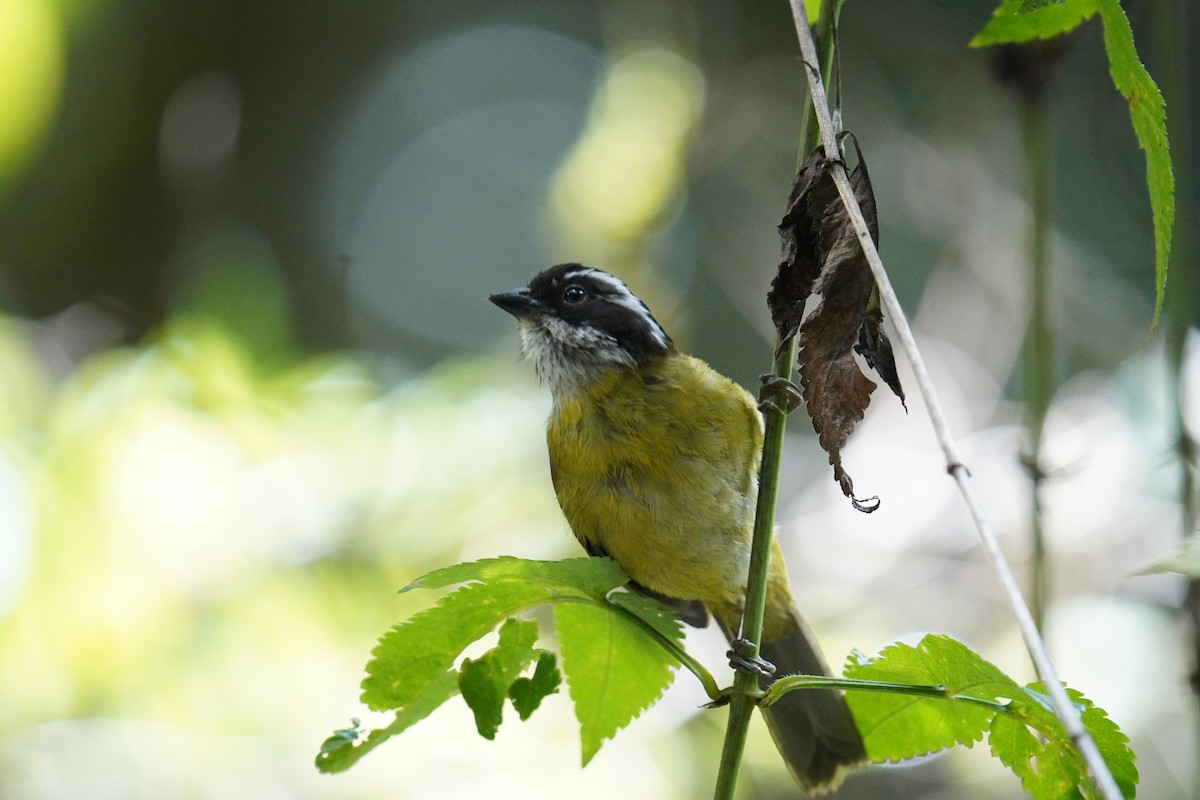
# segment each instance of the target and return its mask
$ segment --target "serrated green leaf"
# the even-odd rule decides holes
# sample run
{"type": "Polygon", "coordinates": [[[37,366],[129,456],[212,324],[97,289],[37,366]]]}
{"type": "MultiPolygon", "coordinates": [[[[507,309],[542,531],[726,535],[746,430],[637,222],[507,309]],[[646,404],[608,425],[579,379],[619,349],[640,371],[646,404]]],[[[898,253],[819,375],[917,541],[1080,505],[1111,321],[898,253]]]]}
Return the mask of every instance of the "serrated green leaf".
{"type": "Polygon", "coordinates": [[[1155,307],[1152,327],[1157,324],[1163,306],[1175,215],[1174,182],[1165,117],[1165,102],[1157,86],[1138,57],[1129,21],[1118,0],[1067,0],[1054,4],[1015,0],[1005,0],[982,31],[970,42],[974,46],[1021,42],[1058,35],[1074,28],[1098,12],[1103,26],[1105,47],[1113,83],[1129,105],[1131,121],[1140,148],[1145,152],[1147,185],[1150,197],[1155,243],[1155,307]]]}
{"type": "MultiPolygon", "coordinates": [[[[1135,764],[1136,756],[1129,747],[1129,739],[1109,717],[1104,709],[1098,707],[1080,691],[1064,686],[1070,699],[1080,710],[1082,723],[1092,738],[1124,797],[1134,798],[1139,775],[1135,764]]],[[[1025,689],[1032,702],[1016,702],[1013,709],[1016,714],[1037,730],[1052,744],[1057,745],[1060,760],[1069,762],[1063,771],[1073,776],[1077,784],[1087,785],[1086,767],[1076,750],[1061,722],[1045,708],[1046,699],[1044,685],[1036,682],[1025,689]]]]}
{"type": "MultiPolygon", "coordinates": [[[[864,739],[869,758],[874,761],[900,760],[960,743],[971,747],[986,730],[991,752],[1021,779],[1023,787],[1036,800],[1065,800],[1094,795],[1086,766],[1040,684],[1021,687],[966,646],[946,636],[928,635],[915,648],[897,643],[872,660],[856,654],[846,669],[846,678],[943,687],[944,698],[899,694],[874,693],[847,688],[846,698],[864,739]],[[1003,705],[990,707],[980,704],[980,700],[1003,705]]],[[[1138,775],[1127,738],[1103,712],[1077,691],[1067,688],[1068,695],[1081,711],[1081,717],[1126,799],[1134,797],[1138,775]]]]}
{"type": "Polygon", "coordinates": [[[989,743],[992,753],[1019,777],[1026,792],[1036,800],[1064,800],[1080,796],[1078,786],[1084,776],[1078,770],[1079,762],[1060,750],[1058,744],[1042,741],[1017,717],[1006,714],[997,714],[989,731],[989,743]]]}
{"type": "Polygon", "coordinates": [[[334,731],[321,745],[318,758],[318,766],[320,766],[320,756],[335,757],[343,750],[354,745],[362,735],[361,723],[358,718],[353,718],[351,727],[334,731]]]}
{"type": "Polygon", "coordinates": [[[473,712],[479,734],[489,740],[493,739],[502,721],[503,703],[511,685],[534,657],[533,645],[537,638],[537,623],[528,620],[508,619],[500,628],[498,645],[476,660],[465,659],[459,670],[459,688],[464,700],[473,712]]]}
{"type": "Polygon", "coordinates": [[[591,602],[599,609],[609,591],[629,581],[619,567],[609,559],[581,558],[557,562],[530,561],[507,557],[451,566],[423,576],[403,589],[444,587],[460,583],[467,584],[440,599],[435,607],[421,612],[384,634],[373,650],[362,685],[361,701],[373,710],[396,710],[394,723],[363,736],[357,726],[337,731],[323,742],[316,765],[324,772],[343,771],[379,744],[418,721],[459,691],[460,674],[452,666],[466,647],[504,622],[498,645],[482,658],[464,663],[462,681],[482,735],[494,735],[500,719],[503,698],[510,695],[522,719],[527,718],[545,696],[554,692],[561,681],[553,655],[532,649],[537,633],[535,623],[508,619],[534,606],[565,600],[591,602]],[[519,676],[537,654],[538,660],[532,679],[519,676]]]}
{"type": "MultiPolygon", "coordinates": [[[[978,705],[907,695],[847,690],[846,697],[864,740],[869,759],[878,762],[895,761],[942,750],[957,744],[973,746],[988,728],[995,711],[978,705]]],[[[950,697],[962,695],[985,700],[1004,700],[1021,692],[1021,687],[994,666],[957,641],[947,636],[929,634],[916,647],[900,644],[891,645],[871,660],[851,660],[844,672],[847,678],[925,685],[942,686],[950,697]]]]}
{"type": "Polygon", "coordinates": [[[406,592],[416,588],[439,588],[462,583],[477,582],[492,583],[502,581],[524,582],[538,585],[551,596],[561,594],[578,595],[599,599],[615,588],[627,583],[629,579],[615,562],[607,558],[584,557],[553,561],[528,560],[505,556],[459,564],[436,570],[418,578],[399,591],[406,592]]]}
{"type": "Polygon", "coordinates": [[[493,664],[493,669],[505,690],[533,660],[535,654],[533,647],[538,637],[538,624],[531,620],[513,619],[505,620],[499,631],[498,643],[486,656],[493,664]]]}
{"type": "Polygon", "coordinates": [[[669,640],[679,643],[683,641],[683,628],[679,618],[668,606],[655,599],[631,592],[614,592],[607,597],[608,602],[621,607],[637,616],[669,640]]]}
{"type": "Polygon", "coordinates": [[[459,691],[473,714],[478,732],[484,739],[493,740],[502,721],[502,711],[505,694],[499,686],[490,661],[484,659],[476,660],[466,659],[460,667],[458,677],[459,691]]]}
{"type": "Polygon", "coordinates": [[[372,652],[373,657],[367,666],[367,675],[362,684],[362,702],[374,710],[402,709],[449,669],[464,649],[512,615],[548,601],[550,596],[545,588],[535,584],[512,581],[498,581],[485,584],[469,584],[440,599],[436,607],[421,612],[384,634],[372,652]]]}
{"type": "Polygon", "coordinates": [[[541,651],[533,674],[530,678],[521,677],[516,679],[509,688],[508,693],[514,708],[523,722],[537,709],[544,698],[557,692],[562,680],[557,664],[557,659],[554,653],[547,651],[541,651]]]}
{"type": "Polygon", "coordinates": [[[554,606],[555,625],[560,645],[563,670],[581,729],[582,762],[586,766],[603,743],[659,698],[672,679],[674,660],[635,623],[600,607],[582,603],[561,603],[554,606]]]}
{"type": "Polygon", "coordinates": [[[353,728],[337,731],[323,743],[316,759],[316,767],[323,773],[340,773],[352,766],[367,753],[388,739],[400,733],[425,718],[438,707],[457,693],[457,675],[453,672],[444,672],[436,680],[432,681],[404,708],[397,712],[393,722],[384,728],[372,730],[364,739],[356,723],[353,728]]]}
{"type": "Polygon", "coordinates": [[[1156,301],[1152,326],[1156,325],[1163,305],[1175,214],[1174,181],[1167,134],[1164,97],[1138,57],[1130,24],[1118,0],[1097,0],[1099,13],[1104,26],[1104,40],[1112,78],[1116,87],[1128,102],[1134,131],[1140,148],[1145,152],[1147,183],[1150,196],[1156,252],[1156,301]]]}
{"type": "Polygon", "coordinates": [[[992,18],[969,44],[974,47],[1011,43],[1017,43],[1051,38],[1074,29],[1095,14],[1097,10],[1097,0],[1071,0],[1043,2],[1032,2],[1028,0],[1007,0],[994,10],[992,18]]]}

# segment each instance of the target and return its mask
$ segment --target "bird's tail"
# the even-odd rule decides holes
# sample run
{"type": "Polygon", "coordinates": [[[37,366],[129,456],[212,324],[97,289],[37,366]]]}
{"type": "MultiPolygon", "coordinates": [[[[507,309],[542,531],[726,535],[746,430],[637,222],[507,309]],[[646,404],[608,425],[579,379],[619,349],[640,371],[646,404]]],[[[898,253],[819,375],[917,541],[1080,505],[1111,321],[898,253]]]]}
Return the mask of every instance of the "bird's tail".
{"type": "MultiPolygon", "coordinates": [[[[866,757],[864,745],[853,718],[840,691],[825,689],[797,689],[789,692],[762,711],[768,728],[793,777],[807,793],[818,794],[836,789],[848,771],[864,762],[866,757]]],[[[769,619],[760,648],[761,657],[776,666],[775,678],[793,674],[828,675],[829,671],[794,606],[789,604],[768,610],[769,619]]],[[[723,620],[718,620],[728,637],[732,633],[723,620]]],[[[764,679],[764,689],[773,679],[764,679]]]]}

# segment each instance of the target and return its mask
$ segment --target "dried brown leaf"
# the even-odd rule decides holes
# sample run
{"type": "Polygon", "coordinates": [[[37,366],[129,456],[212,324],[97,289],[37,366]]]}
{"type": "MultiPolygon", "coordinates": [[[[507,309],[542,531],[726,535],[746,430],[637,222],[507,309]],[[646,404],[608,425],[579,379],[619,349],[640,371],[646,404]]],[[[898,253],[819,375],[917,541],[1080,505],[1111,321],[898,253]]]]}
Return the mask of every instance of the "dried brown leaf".
{"type": "Polygon", "coordinates": [[[768,295],[768,306],[782,346],[795,336],[801,325],[805,304],[821,271],[825,256],[821,246],[821,224],[828,204],[836,195],[824,149],[818,146],[807,158],[797,174],[788,198],[786,212],[778,228],[781,239],[781,251],[777,274],[768,295]]]}
{"type": "MultiPolygon", "coordinates": [[[[859,510],[869,512],[878,507],[878,497],[862,501],[854,496],[852,480],[841,464],[841,452],[854,428],[863,417],[875,385],[861,370],[853,354],[866,335],[871,356],[885,362],[881,314],[870,312],[871,300],[876,291],[874,279],[840,197],[835,197],[827,203],[821,222],[819,248],[824,255],[821,271],[812,288],[821,295],[821,302],[803,323],[799,331],[801,388],[813,426],[834,470],[834,478],[859,510]]],[[[866,167],[860,151],[859,162],[849,179],[873,239],[878,242],[878,224],[874,197],[866,167]]]]}
{"type": "Polygon", "coordinates": [[[901,385],[891,344],[882,326],[883,318],[878,286],[872,290],[863,325],[860,331],[859,342],[853,348],[885,382],[907,410],[905,394],[901,385]]]}

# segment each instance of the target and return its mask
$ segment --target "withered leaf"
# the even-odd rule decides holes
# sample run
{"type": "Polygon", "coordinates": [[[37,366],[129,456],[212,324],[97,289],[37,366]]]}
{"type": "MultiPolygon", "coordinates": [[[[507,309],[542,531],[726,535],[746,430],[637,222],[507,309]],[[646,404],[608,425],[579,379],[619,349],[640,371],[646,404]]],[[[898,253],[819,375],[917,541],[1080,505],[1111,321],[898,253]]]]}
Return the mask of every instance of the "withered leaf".
{"type": "Polygon", "coordinates": [[[882,326],[883,318],[878,287],[874,286],[869,300],[864,323],[860,331],[859,340],[854,349],[866,362],[886,383],[907,410],[905,395],[899,379],[891,344],[882,326]]]}
{"type": "MultiPolygon", "coordinates": [[[[827,195],[824,188],[833,184],[828,175],[829,163],[819,151],[821,174],[809,179],[809,189],[798,194],[808,202],[808,225],[817,224],[815,260],[820,270],[808,289],[822,296],[819,304],[799,327],[800,381],[809,416],[833,467],[835,480],[857,509],[869,513],[880,505],[877,497],[860,500],[854,496],[853,482],[841,463],[841,452],[858,422],[862,419],[876,384],[863,374],[853,354],[858,351],[904,401],[891,349],[882,327],[882,315],[874,278],[840,197],[827,195]],[[812,202],[825,200],[819,213],[813,213],[812,202]]],[[[878,244],[878,225],[875,201],[866,165],[859,149],[857,167],[850,173],[850,182],[874,241],[878,244]]]]}
{"type": "Polygon", "coordinates": [[[818,147],[806,159],[797,174],[788,198],[785,214],[778,228],[781,239],[781,253],[777,272],[768,295],[768,304],[782,347],[797,333],[800,327],[806,302],[820,273],[824,256],[820,244],[820,228],[827,206],[837,196],[823,147],[818,147]]]}

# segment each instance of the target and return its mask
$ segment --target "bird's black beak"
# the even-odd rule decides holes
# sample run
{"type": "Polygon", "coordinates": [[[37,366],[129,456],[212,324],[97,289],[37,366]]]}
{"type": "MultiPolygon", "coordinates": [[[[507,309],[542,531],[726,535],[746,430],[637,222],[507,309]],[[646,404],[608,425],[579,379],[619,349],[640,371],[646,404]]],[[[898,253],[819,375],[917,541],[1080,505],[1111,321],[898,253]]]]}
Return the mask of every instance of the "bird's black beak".
{"type": "Polygon", "coordinates": [[[493,294],[488,297],[490,301],[502,309],[519,319],[531,318],[541,311],[543,305],[531,296],[527,287],[516,290],[493,294]]]}

